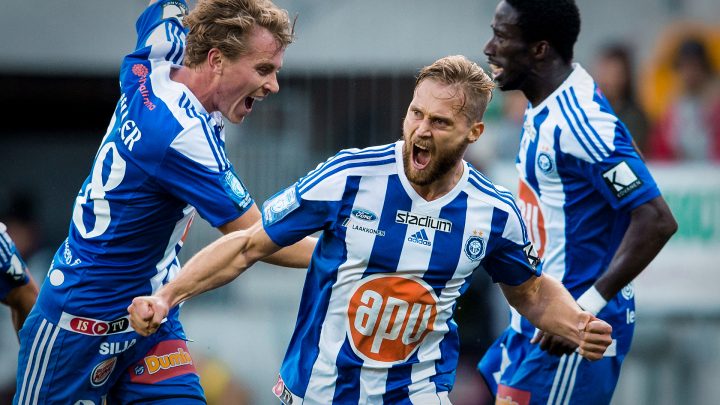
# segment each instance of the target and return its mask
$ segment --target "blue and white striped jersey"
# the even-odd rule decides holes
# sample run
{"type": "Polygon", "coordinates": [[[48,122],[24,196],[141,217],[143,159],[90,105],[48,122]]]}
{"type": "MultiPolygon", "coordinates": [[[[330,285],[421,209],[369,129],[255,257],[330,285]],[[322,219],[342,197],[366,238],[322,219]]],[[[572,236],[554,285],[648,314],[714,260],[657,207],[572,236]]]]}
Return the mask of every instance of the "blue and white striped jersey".
{"type": "Polygon", "coordinates": [[[219,113],[208,113],[188,88],[170,78],[171,70],[183,61],[185,33],[181,20],[188,10],[184,1],[170,0],[152,4],[139,18],[136,25],[138,38],[135,51],[125,57],[120,70],[121,95],[88,177],[81,187],[74,206],[67,240],[60,247],[55,256],[38,301],[43,314],[55,323],[63,313],[92,318],[111,320],[128,315],[126,309],[133,297],[150,294],[173,277],[180,267],[177,256],[196,210],[213,226],[223,225],[241,216],[254,202],[237,177],[225,154],[223,121],[219,113]]]}
{"type": "MultiPolygon", "coordinates": [[[[541,259],[542,271],[559,279],[576,299],[585,292],[606,269],[621,242],[629,223],[631,210],[661,194],[644,163],[635,150],[631,136],[623,123],[618,119],[590,76],[580,65],[574,64],[574,70],[565,82],[541,103],[526,110],[521,142],[516,164],[520,177],[518,203],[529,229],[530,237],[541,259]]],[[[631,286],[627,286],[597,316],[613,325],[613,336],[617,341],[617,353],[628,353],[634,320],[634,294],[631,286]]],[[[512,309],[511,326],[517,331],[531,336],[536,329],[512,309]]]]}
{"type": "Polygon", "coordinates": [[[438,404],[452,387],[458,358],[457,326],[453,320],[456,299],[467,289],[474,270],[482,265],[495,281],[517,286],[537,273],[523,250],[531,248],[520,213],[509,192],[493,184],[466,162],[461,180],[449,193],[434,201],[426,201],[415,192],[405,175],[402,160],[402,141],[384,146],[341,151],[292,186],[267,201],[263,207],[264,227],[271,239],[280,246],[287,246],[316,231],[322,232],[308,271],[295,329],[281,369],[282,380],[276,388],[278,397],[294,397],[293,404],[403,403],[438,404]]]}
{"type": "Polygon", "coordinates": [[[17,287],[23,286],[29,282],[29,277],[26,271],[27,267],[17,251],[16,246],[6,231],[6,226],[0,222],[0,300],[4,301],[11,290],[17,287]]]}

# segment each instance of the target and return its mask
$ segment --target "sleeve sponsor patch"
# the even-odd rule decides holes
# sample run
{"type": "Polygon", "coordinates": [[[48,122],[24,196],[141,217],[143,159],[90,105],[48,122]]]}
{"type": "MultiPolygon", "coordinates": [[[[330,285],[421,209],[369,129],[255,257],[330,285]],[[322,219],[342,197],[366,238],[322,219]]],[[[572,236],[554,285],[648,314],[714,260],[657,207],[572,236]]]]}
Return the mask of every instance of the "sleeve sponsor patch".
{"type": "Polygon", "coordinates": [[[533,244],[529,242],[523,247],[523,250],[525,254],[529,264],[530,264],[533,270],[537,269],[536,268],[539,263],[539,256],[535,249],[533,244]]]}
{"type": "Polygon", "coordinates": [[[249,193],[237,176],[230,170],[222,175],[221,183],[228,196],[243,210],[250,206],[253,202],[249,193]]]}
{"type": "Polygon", "coordinates": [[[622,199],[639,188],[643,183],[628,164],[624,160],[602,174],[604,181],[618,199],[622,199]]]}
{"type": "Polygon", "coordinates": [[[186,5],[182,2],[173,0],[167,2],[162,5],[162,19],[176,18],[178,21],[182,22],[183,17],[187,14],[188,10],[186,5]]]}
{"type": "Polygon", "coordinates": [[[270,225],[281,219],[294,210],[300,205],[297,199],[295,185],[292,186],[277,194],[263,204],[263,221],[265,225],[270,225]]]}

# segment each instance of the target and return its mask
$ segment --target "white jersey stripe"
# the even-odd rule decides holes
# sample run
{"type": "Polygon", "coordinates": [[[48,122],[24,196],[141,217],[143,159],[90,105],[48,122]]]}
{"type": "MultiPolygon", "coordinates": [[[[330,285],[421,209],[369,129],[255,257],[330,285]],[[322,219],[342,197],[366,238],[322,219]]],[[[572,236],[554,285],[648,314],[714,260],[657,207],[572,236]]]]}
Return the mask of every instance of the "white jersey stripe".
{"type": "Polygon", "coordinates": [[[596,164],[600,159],[594,154],[593,154],[581,137],[574,126],[564,105],[561,95],[556,96],[556,100],[563,116],[571,132],[578,143],[583,149],[590,159],[591,158],[596,164]]]}
{"type": "Polygon", "coordinates": [[[579,354],[575,353],[573,354],[577,359],[573,368],[570,381],[568,388],[566,397],[563,405],[569,405],[571,397],[573,392],[577,374],[578,368],[582,361],[582,358],[580,358],[579,354]]]}
{"type": "Polygon", "coordinates": [[[313,175],[305,177],[299,184],[299,193],[303,194],[324,179],[341,172],[346,169],[359,166],[364,164],[368,165],[389,163],[394,161],[393,153],[386,153],[368,155],[367,154],[357,155],[340,160],[334,160],[313,175]]]}
{"type": "Polygon", "coordinates": [[[311,171],[299,181],[299,185],[303,186],[311,180],[315,179],[317,175],[323,171],[328,167],[343,161],[343,158],[357,158],[378,156],[377,152],[386,152],[390,150],[394,150],[394,144],[389,145],[378,148],[370,148],[361,150],[353,149],[345,150],[341,151],[331,158],[318,165],[317,168],[311,171]]]}
{"type": "Polygon", "coordinates": [[[52,324],[51,324],[45,320],[43,320],[34,340],[31,350],[31,354],[26,371],[19,399],[22,403],[30,404],[30,398],[35,387],[35,380],[37,376],[39,365],[43,359],[42,357],[44,352],[45,346],[49,337],[52,332],[52,324]],[[27,389],[27,395],[24,402],[21,400],[27,389]],[[28,373],[32,368],[32,372],[28,379],[28,373]]]}
{"type": "Polygon", "coordinates": [[[61,328],[55,326],[51,329],[54,329],[52,336],[48,345],[47,344],[47,349],[38,379],[36,385],[32,403],[35,404],[39,403],[38,399],[41,387],[42,387],[47,368],[49,362],[56,338],[61,328]]]}
{"type": "Polygon", "coordinates": [[[584,125],[589,131],[597,142],[596,143],[602,147],[603,151],[603,157],[609,156],[611,152],[611,148],[604,142],[602,138],[595,129],[589,122],[589,120],[585,111],[580,105],[574,87],[570,87],[569,91],[574,105],[574,109],[579,112],[580,116],[582,116],[582,121],[584,125]]]}
{"type": "Polygon", "coordinates": [[[553,382],[548,399],[547,405],[552,405],[554,402],[557,395],[557,389],[560,382],[560,379],[566,363],[567,363],[568,356],[565,355],[560,358],[558,366],[553,382]]]}
{"type": "Polygon", "coordinates": [[[573,126],[574,130],[579,132],[598,157],[599,161],[603,160],[607,155],[598,147],[597,142],[594,141],[583,124],[578,115],[580,112],[576,110],[575,106],[573,106],[568,95],[569,91],[562,92],[562,96],[565,101],[565,104],[569,114],[573,119],[567,123],[573,126]]]}
{"type": "MultiPolygon", "coordinates": [[[[351,294],[356,282],[361,279],[367,267],[367,259],[371,254],[376,235],[363,232],[352,232],[348,223],[345,239],[361,248],[354,250],[350,250],[345,262],[339,267],[337,279],[332,289],[328,308],[344,308],[340,311],[329,312],[324,320],[320,335],[319,353],[312,370],[308,387],[325,387],[306,393],[303,397],[312,403],[319,403],[328,404],[332,403],[338,371],[335,362],[336,358],[342,347],[347,335],[347,331],[333,326],[346,324],[347,299],[351,294]]],[[[385,197],[384,193],[379,193],[368,198],[358,195],[353,204],[353,209],[360,208],[380,213],[382,208],[385,197]]],[[[382,177],[363,177],[360,182],[360,187],[367,187],[374,190],[387,190],[387,177],[382,177]]]]}
{"type": "Polygon", "coordinates": [[[38,342],[47,322],[44,318],[35,336],[33,343],[31,347],[30,354],[28,361],[25,368],[25,372],[23,378],[23,382],[18,398],[19,403],[22,403],[22,399],[26,390],[28,382],[28,376],[34,362],[34,359],[38,342]]]}

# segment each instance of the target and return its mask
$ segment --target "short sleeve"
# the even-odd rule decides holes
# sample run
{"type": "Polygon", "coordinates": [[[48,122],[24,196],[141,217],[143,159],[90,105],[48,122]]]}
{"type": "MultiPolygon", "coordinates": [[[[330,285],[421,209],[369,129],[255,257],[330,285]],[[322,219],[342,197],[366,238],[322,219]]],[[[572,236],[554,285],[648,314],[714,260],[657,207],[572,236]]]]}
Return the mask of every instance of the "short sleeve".
{"type": "Polygon", "coordinates": [[[179,199],[195,207],[201,216],[213,226],[218,227],[240,217],[253,205],[254,201],[246,188],[234,171],[232,165],[224,166],[219,170],[205,166],[187,157],[172,148],[169,148],[163,160],[157,168],[155,175],[156,180],[167,191],[179,199]]]}
{"type": "Polygon", "coordinates": [[[5,231],[5,226],[0,224],[1,229],[0,232],[0,300],[4,300],[9,292],[15,288],[29,283],[29,278],[25,270],[26,266],[22,259],[17,252],[14,244],[5,231]]]}
{"type": "Polygon", "coordinates": [[[509,285],[519,285],[534,276],[539,276],[541,272],[539,264],[538,255],[528,237],[525,225],[514,202],[509,204],[510,212],[496,208],[493,213],[491,234],[489,244],[490,248],[482,263],[484,268],[494,281],[509,285]]]}

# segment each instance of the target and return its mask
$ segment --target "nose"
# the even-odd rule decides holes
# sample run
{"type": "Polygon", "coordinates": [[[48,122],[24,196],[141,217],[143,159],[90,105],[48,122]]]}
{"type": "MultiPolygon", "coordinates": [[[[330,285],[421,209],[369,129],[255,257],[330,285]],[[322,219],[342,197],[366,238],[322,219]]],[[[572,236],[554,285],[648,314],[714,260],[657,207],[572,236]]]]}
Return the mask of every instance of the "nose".
{"type": "Polygon", "coordinates": [[[274,73],[270,75],[269,76],[268,81],[265,83],[264,88],[269,92],[274,94],[279,92],[279,83],[277,79],[277,75],[278,74],[274,73]]]}
{"type": "Polygon", "coordinates": [[[493,38],[490,38],[486,43],[484,47],[483,52],[486,56],[492,56],[494,53],[494,43],[493,38]]]}
{"type": "Polygon", "coordinates": [[[430,136],[431,134],[431,121],[428,119],[423,119],[418,126],[415,132],[419,136],[430,136]]]}

